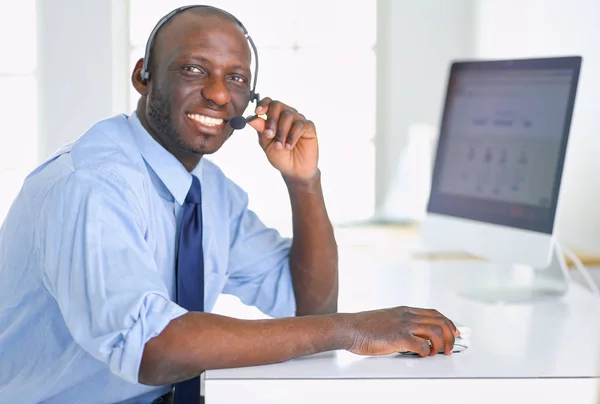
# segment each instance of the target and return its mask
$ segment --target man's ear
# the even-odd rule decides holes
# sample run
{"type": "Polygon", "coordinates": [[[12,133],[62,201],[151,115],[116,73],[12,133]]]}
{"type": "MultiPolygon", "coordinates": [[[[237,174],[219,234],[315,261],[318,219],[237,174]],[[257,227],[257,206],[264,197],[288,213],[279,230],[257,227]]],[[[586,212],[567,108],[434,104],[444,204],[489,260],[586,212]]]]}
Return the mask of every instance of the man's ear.
{"type": "Polygon", "coordinates": [[[148,91],[148,82],[144,81],[141,76],[143,65],[143,60],[141,57],[137,62],[133,70],[131,77],[132,85],[137,91],[141,95],[147,95],[148,91]]]}

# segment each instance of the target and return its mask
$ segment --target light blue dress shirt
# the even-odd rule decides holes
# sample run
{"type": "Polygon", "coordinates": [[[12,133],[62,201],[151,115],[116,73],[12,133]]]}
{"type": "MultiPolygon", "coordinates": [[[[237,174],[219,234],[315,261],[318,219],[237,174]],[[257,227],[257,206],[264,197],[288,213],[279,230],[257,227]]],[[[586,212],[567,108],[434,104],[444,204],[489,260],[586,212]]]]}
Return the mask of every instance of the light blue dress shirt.
{"type": "Polygon", "coordinates": [[[201,180],[203,192],[203,245],[205,257],[205,309],[211,311],[220,292],[230,294],[274,317],[294,316],[295,302],[288,260],[291,240],[281,237],[277,231],[267,228],[248,207],[248,195],[205,158],[191,174],[147,133],[135,113],[130,116],[121,115],[99,122],[75,142],[64,147],[27,177],[0,230],[0,403],[148,403],[168,391],[170,387],[150,387],[138,383],[138,375],[144,344],[162,331],[173,318],[187,312],[172,301],[175,286],[174,271],[182,205],[191,184],[192,173],[201,180]]]}

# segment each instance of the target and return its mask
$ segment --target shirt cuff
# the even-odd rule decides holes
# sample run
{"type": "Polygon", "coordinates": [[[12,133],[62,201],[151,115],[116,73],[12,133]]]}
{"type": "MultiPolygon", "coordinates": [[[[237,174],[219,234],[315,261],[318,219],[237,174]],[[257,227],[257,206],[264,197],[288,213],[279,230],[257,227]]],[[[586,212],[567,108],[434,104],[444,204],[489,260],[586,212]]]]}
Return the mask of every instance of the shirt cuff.
{"type": "Polygon", "coordinates": [[[187,313],[185,309],[159,294],[149,294],[144,300],[139,312],[138,318],[121,341],[113,347],[109,360],[109,365],[112,372],[116,375],[131,383],[138,383],[139,370],[145,345],[148,341],[161,333],[172,320],[187,313]]]}

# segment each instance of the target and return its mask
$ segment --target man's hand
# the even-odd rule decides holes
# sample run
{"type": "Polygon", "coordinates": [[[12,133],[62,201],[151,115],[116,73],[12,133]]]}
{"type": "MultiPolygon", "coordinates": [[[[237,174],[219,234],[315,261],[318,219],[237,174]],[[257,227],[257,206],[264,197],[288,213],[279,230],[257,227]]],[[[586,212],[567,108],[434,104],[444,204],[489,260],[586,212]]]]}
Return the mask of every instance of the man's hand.
{"type": "Polygon", "coordinates": [[[286,178],[297,180],[310,180],[317,174],[318,154],[318,144],[316,130],[314,124],[294,109],[278,101],[274,101],[267,97],[259,102],[255,112],[259,115],[267,114],[267,120],[255,119],[248,123],[259,133],[259,143],[265,152],[270,163],[286,178]]]}
{"type": "Polygon", "coordinates": [[[351,315],[350,328],[354,331],[351,345],[348,350],[358,355],[383,355],[408,351],[416,353],[421,357],[434,355],[442,351],[446,354],[451,354],[454,345],[455,337],[459,336],[459,332],[453,323],[447,318],[435,310],[404,307],[399,307],[390,309],[363,312],[351,315]]]}

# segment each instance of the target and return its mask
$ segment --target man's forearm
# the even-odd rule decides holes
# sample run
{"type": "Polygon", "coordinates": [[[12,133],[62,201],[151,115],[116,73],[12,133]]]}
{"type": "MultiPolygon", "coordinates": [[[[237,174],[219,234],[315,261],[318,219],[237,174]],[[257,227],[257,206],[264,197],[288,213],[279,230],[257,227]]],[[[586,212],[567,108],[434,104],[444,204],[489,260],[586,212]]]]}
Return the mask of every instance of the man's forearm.
{"type": "Polygon", "coordinates": [[[338,288],[338,260],[337,247],[332,226],[325,207],[321,184],[321,175],[319,171],[313,179],[307,182],[299,182],[284,178],[289,192],[292,210],[293,222],[293,242],[290,253],[290,263],[297,308],[296,312],[297,316],[316,314],[333,313],[337,311],[338,288]]]}
{"type": "Polygon", "coordinates": [[[191,312],[171,321],[160,335],[148,341],[145,347],[139,373],[139,383],[151,385],[164,385],[171,384],[194,377],[206,370],[270,364],[316,353],[339,349],[347,349],[350,343],[350,327],[345,323],[347,319],[344,315],[309,316],[270,320],[241,320],[208,313],[191,312]]]}

